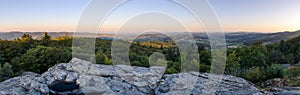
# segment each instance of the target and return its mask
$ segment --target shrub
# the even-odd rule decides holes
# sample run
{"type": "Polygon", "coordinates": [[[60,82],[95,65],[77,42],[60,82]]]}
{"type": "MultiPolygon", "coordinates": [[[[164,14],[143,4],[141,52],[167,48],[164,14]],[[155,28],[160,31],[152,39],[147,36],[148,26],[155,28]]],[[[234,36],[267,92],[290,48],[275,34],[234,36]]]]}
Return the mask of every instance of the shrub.
{"type": "Polygon", "coordinates": [[[5,65],[4,63],[2,67],[0,64],[0,81],[6,80],[7,79],[13,76],[14,74],[12,69],[12,65],[8,64],[10,63],[5,63],[5,65]]]}
{"type": "Polygon", "coordinates": [[[246,74],[245,78],[250,81],[255,83],[260,82],[265,79],[263,73],[262,75],[262,71],[260,67],[255,67],[250,69],[249,68],[246,72],[246,74]]]}
{"type": "Polygon", "coordinates": [[[268,68],[266,68],[266,70],[265,74],[267,78],[267,79],[278,78],[282,78],[286,75],[286,71],[285,71],[284,67],[279,64],[273,64],[268,68]]]}

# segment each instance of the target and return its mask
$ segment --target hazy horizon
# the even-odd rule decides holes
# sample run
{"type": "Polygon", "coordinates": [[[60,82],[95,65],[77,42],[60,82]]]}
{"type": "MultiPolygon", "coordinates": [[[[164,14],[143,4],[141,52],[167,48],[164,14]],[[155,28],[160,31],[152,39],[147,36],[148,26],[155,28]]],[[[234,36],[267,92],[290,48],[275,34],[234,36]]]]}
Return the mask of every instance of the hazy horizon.
{"type": "MultiPolygon", "coordinates": [[[[249,31],[222,31],[225,33],[274,33],[289,32],[295,32],[300,31],[300,28],[299,30],[285,31],[275,31],[265,32],[249,31]]],[[[28,33],[32,33],[36,32],[37,33],[41,32],[56,33],[66,33],[64,32],[69,33],[74,33],[78,31],[0,31],[0,33],[6,33],[21,32],[28,33]]],[[[110,34],[114,34],[114,32],[77,32],[80,33],[101,33],[110,34]]],[[[199,32],[195,31],[193,31],[189,33],[207,33],[204,31],[197,31],[199,32]]],[[[136,32],[122,32],[125,33],[138,33],[136,32]]],[[[174,33],[177,33],[175,30],[174,33]]],[[[169,31],[169,32],[173,33],[170,31],[169,31]]],[[[153,32],[155,32],[154,30],[153,32]]],[[[179,31],[178,33],[180,33],[179,31]]]]}

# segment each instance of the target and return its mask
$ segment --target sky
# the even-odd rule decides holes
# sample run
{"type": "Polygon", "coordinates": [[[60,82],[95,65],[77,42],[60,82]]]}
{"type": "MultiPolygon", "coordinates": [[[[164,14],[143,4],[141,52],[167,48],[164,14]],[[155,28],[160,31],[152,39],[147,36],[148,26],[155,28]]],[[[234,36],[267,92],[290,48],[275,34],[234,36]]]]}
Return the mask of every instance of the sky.
{"type": "MultiPolygon", "coordinates": [[[[227,0],[208,0],[211,6],[214,10],[225,32],[276,32],[300,30],[300,0],[227,0]]],[[[17,31],[30,32],[71,32],[76,31],[77,24],[82,14],[89,2],[89,0],[0,0],[0,31],[3,32],[17,31]]],[[[157,24],[157,27],[163,31],[177,31],[173,24],[168,23],[165,16],[150,17],[146,15],[140,14],[146,11],[154,10],[162,13],[166,13],[175,18],[180,19],[180,23],[193,32],[199,32],[204,31],[203,28],[190,13],[176,4],[168,3],[167,0],[132,0],[132,2],[127,4],[127,3],[119,7],[108,16],[101,30],[106,32],[117,31],[116,27],[122,26],[126,21],[136,27],[126,30],[129,31],[139,31],[141,27],[147,25],[146,23],[152,22],[151,24],[157,24]],[[157,22],[153,22],[155,18],[157,22]],[[135,23],[129,22],[131,21],[135,21],[135,23]]]]}

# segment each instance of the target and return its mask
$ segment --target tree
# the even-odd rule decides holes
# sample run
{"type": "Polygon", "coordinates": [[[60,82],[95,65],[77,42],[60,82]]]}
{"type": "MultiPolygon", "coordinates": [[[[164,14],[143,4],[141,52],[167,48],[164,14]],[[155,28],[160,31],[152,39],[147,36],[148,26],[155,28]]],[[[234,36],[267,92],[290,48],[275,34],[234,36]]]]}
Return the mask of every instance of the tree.
{"type": "Polygon", "coordinates": [[[291,64],[295,64],[297,62],[294,60],[295,58],[293,53],[289,53],[291,54],[286,55],[286,59],[287,63],[291,64]]]}
{"type": "Polygon", "coordinates": [[[71,38],[67,32],[65,35],[65,36],[56,37],[55,40],[61,41],[64,40],[65,41],[71,39],[71,38]]]}
{"type": "Polygon", "coordinates": [[[286,72],[284,68],[284,67],[279,64],[272,64],[269,68],[268,67],[265,73],[265,74],[268,79],[277,78],[283,78],[285,76],[286,72]]]}
{"type": "Polygon", "coordinates": [[[0,64],[0,81],[5,80],[13,76],[14,74],[12,69],[12,65],[8,64],[10,63],[7,63],[3,64],[2,68],[0,64]]]}
{"type": "Polygon", "coordinates": [[[281,40],[279,46],[280,51],[282,52],[287,50],[288,48],[285,41],[283,40],[281,40]]]}
{"type": "Polygon", "coordinates": [[[96,54],[96,63],[98,64],[111,65],[112,65],[112,60],[104,54],[102,50],[98,50],[98,52],[96,54]]]}
{"type": "Polygon", "coordinates": [[[12,41],[17,42],[21,41],[21,39],[17,37],[18,38],[16,38],[12,41]]]}
{"type": "Polygon", "coordinates": [[[226,66],[225,73],[228,74],[237,76],[239,74],[240,68],[240,63],[239,65],[240,61],[240,58],[238,57],[237,56],[234,50],[232,53],[228,55],[226,62],[226,66]]]}
{"type": "Polygon", "coordinates": [[[21,41],[24,42],[28,42],[33,40],[32,36],[26,33],[24,33],[21,38],[21,41]]]}
{"type": "Polygon", "coordinates": [[[181,64],[182,63],[174,62],[170,62],[166,63],[168,64],[166,71],[166,75],[167,74],[179,73],[180,72],[181,64]]]}
{"type": "Polygon", "coordinates": [[[211,53],[208,51],[203,51],[198,55],[200,56],[199,60],[200,58],[200,63],[207,65],[211,65],[211,53]]]}
{"type": "Polygon", "coordinates": [[[263,75],[262,71],[260,67],[254,67],[252,68],[251,68],[246,71],[246,75],[245,78],[250,81],[256,83],[261,81],[265,79],[265,77],[263,75]]]}
{"type": "Polygon", "coordinates": [[[5,62],[5,58],[3,58],[3,55],[1,51],[0,53],[0,65],[4,64],[5,62]]]}
{"type": "Polygon", "coordinates": [[[43,41],[50,41],[51,40],[51,36],[46,32],[44,32],[44,36],[40,39],[43,41]]]}
{"type": "Polygon", "coordinates": [[[1,83],[4,79],[2,76],[3,72],[2,71],[2,66],[0,64],[0,81],[1,83]]]}
{"type": "Polygon", "coordinates": [[[112,65],[113,63],[112,59],[106,56],[103,58],[105,59],[105,63],[103,64],[108,65],[112,65]]]}
{"type": "Polygon", "coordinates": [[[244,71],[245,70],[249,68],[257,66],[261,67],[265,67],[268,66],[269,60],[269,54],[267,48],[264,46],[257,46],[253,47],[248,47],[238,48],[238,50],[237,55],[241,58],[240,65],[241,63],[241,67],[244,71]]]}
{"type": "Polygon", "coordinates": [[[51,43],[51,36],[47,34],[49,33],[45,32],[44,31],[44,35],[41,39],[41,45],[46,46],[50,46],[51,45],[50,41],[51,43]]]}
{"type": "Polygon", "coordinates": [[[64,40],[67,40],[71,38],[67,32],[64,37],[63,35],[64,40]]]}
{"type": "Polygon", "coordinates": [[[271,62],[275,63],[286,64],[287,62],[285,57],[283,53],[279,50],[277,50],[273,49],[269,51],[270,55],[270,57],[269,57],[271,62]]]}
{"type": "Polygon", "coordinates": [[[253,42],[252,45],[255,46],[260,46],[264,43],[263,42],[259,40],[260,41],[253,42]]]}
{"type": "Polygon", "coordinates": [[[163,49],[164,47],[162,43],[160,46],[160,49],[163,49]]]}
{"type": "Polygon", "coordinates": [[[200,63],[199,66],[200,67],[199,72],[210,72],[210,66],[200,63]]]}
{"type": "Polygon", "coordinates": [[[105,64],[105,56],[102,52],[98,51],[97,53],[96,51],[96,57],[95,55],[96,59],[96,63],[99,64],[105,64]]]}
{"type": "Polygon", "coordinates": [[[27,49],[32,48],[34,45],[34,41],[31,35],[30,35],[26,33],[22,35],[21,40],[22,48],[27,49]]]}
{"type": "Polygon", "coordinates": [[[55,64],[68,62],[72,57],[70,50],[65,48],[56,48],[52,47],[36,46],[38,47],[29,50],[23,55],[19,58],[17,57],[18,60],[14,61],[15,64],[17,64],[17,70],[24,71],[30,71],[34,72],[39,73],[45,72],[48,68],[55,65],[55,64]]]}

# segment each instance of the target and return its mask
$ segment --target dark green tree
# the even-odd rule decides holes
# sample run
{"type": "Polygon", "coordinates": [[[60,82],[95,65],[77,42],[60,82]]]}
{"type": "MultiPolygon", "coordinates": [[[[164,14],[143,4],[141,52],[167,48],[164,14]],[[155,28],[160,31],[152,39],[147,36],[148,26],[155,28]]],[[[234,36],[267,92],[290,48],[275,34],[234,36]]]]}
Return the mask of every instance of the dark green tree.
{"type": "Polygon", "coordinates": [[[8,64],[10,63],[5,63],[5,65],[4,63],[2,67],[0,64],[0,81],[6,80],[7,79],[13,76],[14,76],[13,70],[12,69],[12,65],[8,64]]]}
{"type": "Polygon", "coordinates": [[[255,46],[259,46],[263,45],[263,42],[259,40],[260,41],[253,42],[252,45],[255,46]]]}
{"type": "Polygon", "coordinates": [[[51,36],[46,32],[44,32],[44,35],[41,39],[41,45],[46,46],[51,46],[51,42],[50,44],[51,40],[51,36]]]}
{"type": "Polygon", "coordinates": [[[239,75],[240,71],[240,58],[236,55],[235,51],[233,52],[232,53],[228,55],[226,62],[226,66],[225,71],[226,74],[235,75],[235,76],[239,75]]]}
{"type": "Polygon", "coordinates": [[[261,68],[259,67],[253,67],[251,68],[246,71],[246,75],[245,78],[250,81],[256,83],[264,80],[265,78],[265,76],[264,76],[261,68]]]}
{"type": "Polygon", "coordinates": [[[3,55],[1,51],[0,53],[0,65],[4,64],[5,62],[5,58],[3,58],[3,55]]]}
{"type": "Polygon", "coordinates": [[[111,65],[112,65],[112,60],[105,55],[105,52],[104,54],[102,50],[98,50],[98,52],[96,54],[96,63],[98,64],[111,65]]]}
{"type": "Polygon", "coordinates": [[[44,32],[44,36],[40,39],[43,41],[50,41],[51,40],[51,36],[46,32],[44,32]]]}
{"type": "MultiPolygon", "coordinates": [[[[30,48],[34,47],[34,40],[31,35],[30,35],[26,33],[24,33],[21,38],[21,42],[22,48],[26,49],[26,50],[30,48]]],[[[22,52],[24,52],[23,50],[22,52]]]]}
{"type": "Polygon", "coordinates": [[[279,64],[273,64],[268,68],[267,69],[265,72],[265,74],[268,79],[277,78],[282,78],[286,75],[286,71],[285,71],[284,67],[279,64]]]}
{"type": "Polygon", "coordinates": [[[39,73],[45,72],[48,68],[55,65],[55,64],[68,62],[69,61],[71,60],[71,53],[69,49],[61,48],[48,47],[40,46],[36,46],[38,47],[29,50],[23,55],[19,58],[15,58],[19,60],[14,61],[17,66],[17,70],[24,71],[30,71],[34,72],[39,73]]]}

